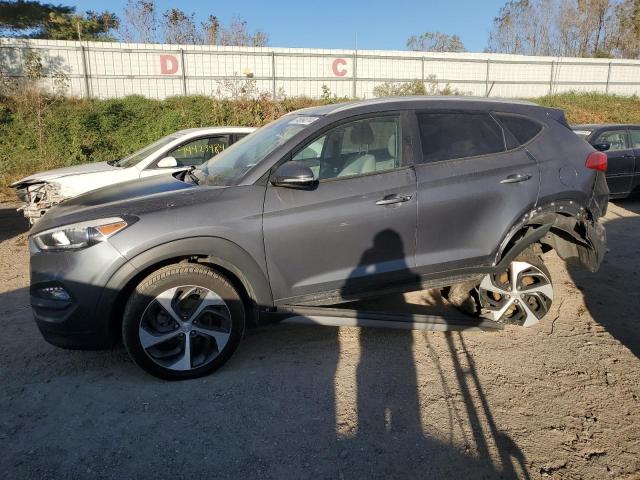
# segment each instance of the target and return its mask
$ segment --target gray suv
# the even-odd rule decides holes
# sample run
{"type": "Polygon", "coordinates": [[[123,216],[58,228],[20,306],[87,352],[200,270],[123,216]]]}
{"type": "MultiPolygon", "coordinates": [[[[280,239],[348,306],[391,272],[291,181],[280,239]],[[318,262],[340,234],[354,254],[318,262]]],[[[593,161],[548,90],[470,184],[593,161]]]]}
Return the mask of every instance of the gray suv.
{"type": "MultiPolygon", "coordinates": [[[[189,171],[114,185],[69,200],[55,207],[34,226],[30,236],[31,262],[31,303],[38,326],[47,341],[66,348],[105,348],[121,338],[135,362],[151,374],[170,379],[193,378],[223,365],[237,347],[246,327],[294,315],[325,319],[341,311],[324,307],[383,293],[441,288],[451,303],[479,322],[533,326],[550,310],[554,295],[551,278],[539,255],[553,248],[565,260],[577,261],[590,271],[598,270],[606,247],[605,232],[599,221],[607,207],[606,157],[571,132],[561,111],[526,103],[467,98],[409,97],[329,105],[292,112],[253,133],[198,168],[189,171]]],[[[355,313],[355,321],[374,318],[377,313],[355,313]]]]}

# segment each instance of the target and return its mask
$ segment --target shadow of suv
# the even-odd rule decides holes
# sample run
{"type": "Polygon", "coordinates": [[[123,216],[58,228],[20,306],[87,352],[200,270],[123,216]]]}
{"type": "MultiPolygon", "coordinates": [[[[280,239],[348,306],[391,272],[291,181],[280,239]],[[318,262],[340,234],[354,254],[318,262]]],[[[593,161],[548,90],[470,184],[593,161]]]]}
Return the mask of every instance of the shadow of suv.
{"type": "MultiPolygon", "coordinates": [[[[166,378],[189,378],[207,373],[225,362],[237,347],[246,325],[261,323],[297,306],[324,306],[381,294],[445,286],[449,301],[484,320],[528,326],[536,323],[550,310],[554,287],[539,254],[554,248],[564,260],[574,260],[590,271],[597,271],[605,250],[605,232],[598,220],[606,211],[608,192],[604,176],[606,157],[571,132],[561,111],[527,103],[468,98],[406,97],[321,106],[293,112],[253,133],[195,170],[120,184],[71,199],[52,209],[33,229],[31,236],[31,302],[38,326],[48,342],[68,348],[98,348],[111,346],[121,335],[132,358],[149,373],[166,378]]],[[[357,314],[350,321],[365,325],[366,315],[357,314]]],[[[321,309],[311,317],[326,318],[321,309]]]]}

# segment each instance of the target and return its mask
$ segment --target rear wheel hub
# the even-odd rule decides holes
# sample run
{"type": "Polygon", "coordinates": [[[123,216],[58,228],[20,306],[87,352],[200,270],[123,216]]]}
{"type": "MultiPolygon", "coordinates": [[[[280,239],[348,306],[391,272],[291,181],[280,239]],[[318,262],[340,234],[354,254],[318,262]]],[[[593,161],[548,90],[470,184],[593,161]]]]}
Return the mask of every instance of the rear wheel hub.
{"type": "Polygon", "coordinates": [[[482,316],[496,322],[529,326],[536,324],[549,310],[553,301],[553,289],[549,275],[536,266],[524,261],[513,261],[507,271],[496,274],[489,274],[484,277],[478,288],[478,292],[482,316]]]}

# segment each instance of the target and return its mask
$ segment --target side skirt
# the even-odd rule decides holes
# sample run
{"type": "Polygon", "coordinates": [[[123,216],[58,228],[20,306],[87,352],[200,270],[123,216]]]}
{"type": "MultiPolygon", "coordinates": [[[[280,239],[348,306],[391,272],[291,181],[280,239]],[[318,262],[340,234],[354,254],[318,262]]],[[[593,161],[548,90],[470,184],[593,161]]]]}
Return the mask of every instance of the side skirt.
{"type": "Polygon", "coordinates": [[[393,313],[324,307],[313,307],[290,305],[281,305],[274,311],[262,313],[268,322],[330,326],[351,326],[389,328],[412,330],[445,331],[475,331],[498,330],[503,328],[502,324],[489,320],[455,312],[444,315],[432,315],[401,313],[393,313]]]}

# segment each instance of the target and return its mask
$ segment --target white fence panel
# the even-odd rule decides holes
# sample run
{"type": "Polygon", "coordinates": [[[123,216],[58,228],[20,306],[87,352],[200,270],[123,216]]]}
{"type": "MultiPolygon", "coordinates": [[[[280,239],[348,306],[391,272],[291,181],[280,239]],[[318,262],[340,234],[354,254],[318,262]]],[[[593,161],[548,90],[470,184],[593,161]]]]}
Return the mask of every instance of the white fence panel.
{"type": "Polygon", "coordinates": [[[532,97],[569,91],[590,91],[625,95],[640,94],[640,60],[590,59],[543,57],[479,53],[451,53],[264,48],[86,42],[37,40],[0,39],[0,75],[17,78],[25,75],[25,65],[29,58],[38,57],[44,66],[43,86],[53,89],[55,77],[63,74],[67,81],[66,95],[78,97],[110,98],[136,94],[159,99],[177,95],[194,94],[229,97],[243,94],[255,95],[320,97],[327,88],[331,96],[370,98],[376,86],[384,82],[435,81],[440,88],[447,85],[467,95],[510,97],[532,97]]]}

